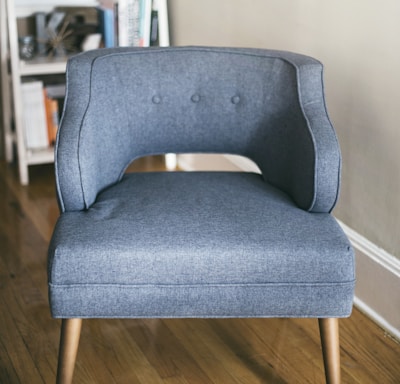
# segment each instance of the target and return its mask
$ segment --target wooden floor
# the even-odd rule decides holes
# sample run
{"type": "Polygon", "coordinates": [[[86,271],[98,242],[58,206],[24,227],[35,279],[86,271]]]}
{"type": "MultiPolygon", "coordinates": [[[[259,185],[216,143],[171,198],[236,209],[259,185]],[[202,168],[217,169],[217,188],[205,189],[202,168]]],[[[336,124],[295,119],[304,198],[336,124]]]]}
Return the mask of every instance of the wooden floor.
{"type": "MultiPolygon", "coordinates": [[[[74,383],[118,383],[167,384],[184,383],[188,384],[225,383],[324,383],[317,320],[261,319],[235,320],[84,320],[74,383]]],[[[54,383],[56,366],[60,322],[50,318],[47,296],[46,253],[49,239],[58,214],[54,191],[52,166],[35,166],[30,168],[30,185],[23,188],[19,184],[15,167],[0,162],[0,383],[54,383]]],[[[341,321],[341,350],[343,383],[381,384],[400,383],[400,346],[366,317],[355,310],[352,317],[341,321]]],[[[139,169],[161,165],[157,160],[139,163],[139,169]]]]}

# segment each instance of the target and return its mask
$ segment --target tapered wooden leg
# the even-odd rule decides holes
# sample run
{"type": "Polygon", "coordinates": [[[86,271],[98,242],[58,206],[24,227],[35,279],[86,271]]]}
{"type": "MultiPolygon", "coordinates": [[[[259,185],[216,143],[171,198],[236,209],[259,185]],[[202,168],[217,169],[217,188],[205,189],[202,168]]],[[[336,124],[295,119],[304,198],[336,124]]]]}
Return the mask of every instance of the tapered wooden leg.
{"type": "Polygon", "coordinates": [[[323,354],[324,365],[325,369],[326,383],[329,384],[340,384],[341,380],[340,363],[340,356],[339,333],[339,319],[335,318],[320,318],[319,321],[320,334],[323,354]]]}
{"type": "Polygon", "coordinates": [[[62,321],[60,342],[57,375],[57,384],[71,384],[75,365],[79,342],[82,323],[82,319],[77,319],[63,319],[62,321]]]}

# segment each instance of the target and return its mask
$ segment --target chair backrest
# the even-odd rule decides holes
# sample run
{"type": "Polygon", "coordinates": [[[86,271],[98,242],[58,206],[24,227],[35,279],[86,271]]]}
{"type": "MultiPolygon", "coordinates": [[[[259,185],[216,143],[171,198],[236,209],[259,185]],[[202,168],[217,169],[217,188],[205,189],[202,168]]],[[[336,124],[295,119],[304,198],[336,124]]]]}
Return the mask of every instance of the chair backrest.
{"type": "Polygon", "coordinates": [[[289,193],[301,208],[316,211],[330,211],[335,204],[339,186],[340,155],[336,137],[325,111],[322,80],[322,65],[312,58],[285,52],[250,49],[191,47],[176,48],[99,50],[78,55],[69,61],[67,71],[67,96],[56,148],[56,173],[61,210],[80,210],[91,206],[99,191],[119,180],[132,160],[144,155],[170,153],[226,153],[243,155],[255,161],[260,168],[265,179],[289,193]]]}

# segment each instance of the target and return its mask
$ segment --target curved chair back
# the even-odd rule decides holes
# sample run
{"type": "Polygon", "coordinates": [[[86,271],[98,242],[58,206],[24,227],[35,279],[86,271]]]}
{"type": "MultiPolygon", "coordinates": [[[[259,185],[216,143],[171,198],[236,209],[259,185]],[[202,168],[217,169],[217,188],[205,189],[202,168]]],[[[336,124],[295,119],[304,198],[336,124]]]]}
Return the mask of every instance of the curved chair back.
{"type": "Polygon", "coordinates": [[[302,209],[319,212],[329,212],[336,202],[339,185],[340,155],[336,137],[325,111],[322,80],[322,66],[317,60],[304,56],[286,52],[245,49],[183,47],[142,50],[126,49],[99,50],[74,57],[68,64],[67,75],[69,84],[63,121],[61,125],[56,155],[57,179],[62,210],[79,210],[89,207],[94,201],[99,191],[119,180],[132,160],[145,155],[171,153],[226,153],[242,155],[252,159],[260,168],[265,179],[290,194],[302,209]]]}

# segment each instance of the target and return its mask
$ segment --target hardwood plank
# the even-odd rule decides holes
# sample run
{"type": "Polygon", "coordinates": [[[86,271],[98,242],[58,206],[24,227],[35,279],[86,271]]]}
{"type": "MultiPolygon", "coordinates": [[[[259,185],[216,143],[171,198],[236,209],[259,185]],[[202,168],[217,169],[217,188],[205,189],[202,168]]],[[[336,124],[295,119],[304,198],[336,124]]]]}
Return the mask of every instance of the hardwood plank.
{"type": "Polygon", "coordinates": [[[54,168],[52,164],[30,167],[31,171],[31,180],[29,186],[21,186],[15,170],[11,167],[3,164],[0,168],[0,176],[8,190],[8,192],[13,194],[17,200],[14,204],[16,209],[19,209],[21,215],[27,215],[30,219],[41,236],[44,240],[49,241],[54,227],[55,222],[59,214],[55,193],[55,189],[54,168]]]}
{"type": "Polygon", "coordinates": [[[134,320],[130,320],[131,324],[125,324],[123,320],[113,319],[111,320],[99,319],[93,320],[84,320],[82,333],[80,350],[78,355],[84,365],[88,364],[89,366],[93,367],[96,374],[96,379],[92,379],[97,383],[150,383],[159,384],[163,383],[155,368],[151,365],[142,351],[137,344],[132,338],[129,328],[138,323],[134,320]],[[108,371],[102,373],[96,368],[101,365],[101,369],[108,371]]]}
{"type": "Polygon", "coordinates": [[[46,257],[48,244],[40,235],[26,213],[20,206],[18,198],[11,189],[5,187],[3,178],[0,178],[0,198],[5,204],[1,205],[2,220],[0,222],[0,231],[5,240],[1,242],[2,256],[0,262],[1,268],[5,273],[2,277],[2,283],[1,298],[11,317],[10,324],[15,333],[14,340],[22,342],[23,347],[16,346],[7,343],[9,352],[12,356],[31,357],[28,361],[32,360],[34,365],[30,366],[25,360],[22,366],[26,369],[17,370],[17,374],[26,373],[20,382],[54,382],[55,378],[56,348],[53,348],[54,343],[58,338],[59,329],[50,316],[47,298],[47,284],[44,272],[46,268],[46,257]],[[27,348],[28,353],[22,353],[20,348],[27,348]],[[47,330],[47,337],[43,337],[43,329],[47,330]],[[53,330],[53,339],[49,337],[53,330]]]}
{"type": "MultiPolygon", "coordinates": [[[[296,327],[290,319],[236,319],[227,324],[222,320],[216,320],[213,327],[231,349],[242,358],[253,371],[266,382],[281,382],[300,383],[323,382],[324,378],[322,364],[322,357],[317,354],[319,345],[315,345],[304,333],[303,328],[296,327]],[[267,368],[276,375],[269,378],[267,368]],[[315,356],[320,357],[315,360],[315,356]]],[[[314,326],[315,320],[311,320],[305,326],[314,326]]]]}
{"type": "MultiPolygon", "coordinates": [[[[10,301],[6,301],[5,298],[8,297],[14,298],[12,294],[10,296],[8,288],[1,291],[0,305],[3,309],[0,313],[1,337],[0,335],[1,344],[4,345],[7,351],[8,359],[12,364],[12,368],[17,373],[17,378],[14,378],[15,382],[26,383],[39,383],[43,382],[42,378],[37,366],[33,360],[29,346],[25,344],[25,341],[20,331],[19,323],[16,323],[15,314],[18,315],[18,311],[15,305],[10,306],[10,301]]],[[[6,382],[4,377],[0,377],[0,382],[6,382]]],[[[11,369],[6,369],[7,375],[11,372],[11,369]]],[[[24,318],[24,316],[19,317],[24,318]]]]}
{"type": "Polygon", "coordinates": [[[145,172],[160,171],[164,171],[166,170],[164,156],[150,156],[146,157],[140,158],[132,162],[128,168],[127,168],[126,172],[145,172]]]}
{"type": "Polygon", "coordinates": [[[185,383],[186,381],[191,384],[205,384],[212,383],[210,379],[180,342],[170,331],[162,320],[135,320],[135,323],[128,321],[127,325],[133,338],[145,355],[148,360],[155,368],[162,379],[168,381],[180,383],[185,383]],[[139,323],[140,327],[130,325],[139,323]]]}
{"type": "Polygon", "coordinates": [[[202,330],[208,327],[209,334],[213,332],[208,325],[212,320],[208,321],[191,319],[177,319],[175,320],[164,320],[165,324],[193,358],[207,374],[213,383],[245,383],[244,378],[239,376],[233,371],[231,375],[230,370],[240,366],[235,360],[235,356],[231,353],[219,339],[217,335],[213,334],[210,336],[202,330]],[[221,360],[220,356],[226,357],[221,360]]]}
{"type": "MultiPolygon", "coordinates": [[[[267,364],[261,371],[254,368],[252,361],[248,361],[248,356],[237,352],[224,338],[219,329],[215,330],[216,319],[192,319],[190,320],[168,320],[167,325],[181,341],[211,378],[214,383],[238,383],[249,384],[263,380],[268,380],[265,382],[284,383],[267,364]]],[[[237,320],[222,320],[226,327],[237,320]]]]}
{"type": "MultiPolygon", "coordinates": [[[[0,308],[3,308],[0,312],[0,328],[1,326],[0,335],[0,382],[5,383],[21,383],[20,379],[15,368],[21,366],[18,355],[15,357],[15,351],[20,350],[21,346],[16,344],[20,341],[20,336],[13,325],[13,319],[11,318],[11,314],[7,309],[0,296],[0,308]],[[16,343],[12,343],[14,339],[16,343]]],[[[25,350],[21,357],[24,358],[24,355],[29,352],[25,350]]],[[[0,292],[3,296],[3,289],[0,292]]]]}
{"type": "Polygon", "coordinates": [[[376,383],[378,378],[380,383],[400,383],[400,345],[392,339],[388,338],[384,331],[363,315],[356,309],[350,319],[343,319],[340,327],[342,346],[342,369],[351,382],[363,384],[372,384],[376,383]]]}

